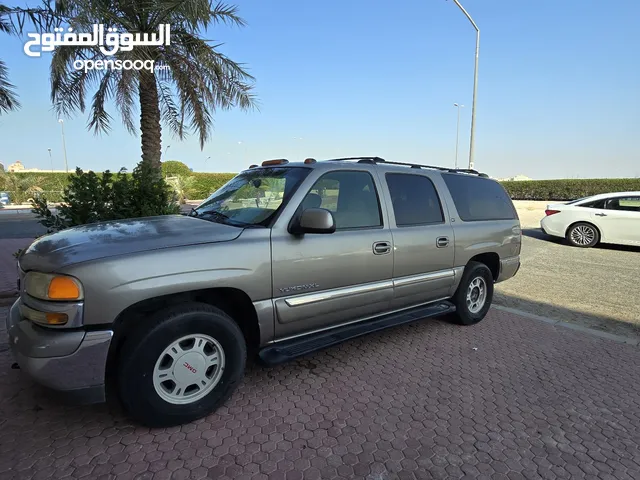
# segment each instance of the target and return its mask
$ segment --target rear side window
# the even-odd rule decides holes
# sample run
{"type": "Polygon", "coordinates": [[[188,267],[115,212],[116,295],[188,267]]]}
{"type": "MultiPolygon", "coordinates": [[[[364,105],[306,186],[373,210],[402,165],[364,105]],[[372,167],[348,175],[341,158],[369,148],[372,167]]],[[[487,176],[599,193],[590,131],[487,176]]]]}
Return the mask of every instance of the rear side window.
{"type": "Polygon", "coordinates": [[[435,188],[431,180],[425,176],[408,174],[394,174],[386,173],[386,180],[390,193],[397,226],[409,226],[431,224],[445,222],[440,201],[435,188]]]}
{"type": "Polygon", "coordinates": [[[477,221],[508,220],[517,219],[517,214],[509,196],[503,187],[497,182],[491,179],[463,174],[457,174],[443,173],[442,176],[451,194],[460,218],[464,221],[477,221]]]}

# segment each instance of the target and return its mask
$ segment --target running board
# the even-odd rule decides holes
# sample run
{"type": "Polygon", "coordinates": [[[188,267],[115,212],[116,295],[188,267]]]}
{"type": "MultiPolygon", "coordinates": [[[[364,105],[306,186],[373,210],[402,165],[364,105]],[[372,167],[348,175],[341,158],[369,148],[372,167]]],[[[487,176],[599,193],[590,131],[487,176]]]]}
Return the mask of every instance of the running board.
{"type": "Polygon", "coordinates": [[[387,315],[370,320],[335,328],[293,339],[280,342],[263,348],[258,354],[261,361],[268,366],[274,366],[341,343],[345,341],[378,331],[423,319],[455,312],[456,308],[453,304],[447,301],[442,301],[431,305],[418,307],[387,315]]]}

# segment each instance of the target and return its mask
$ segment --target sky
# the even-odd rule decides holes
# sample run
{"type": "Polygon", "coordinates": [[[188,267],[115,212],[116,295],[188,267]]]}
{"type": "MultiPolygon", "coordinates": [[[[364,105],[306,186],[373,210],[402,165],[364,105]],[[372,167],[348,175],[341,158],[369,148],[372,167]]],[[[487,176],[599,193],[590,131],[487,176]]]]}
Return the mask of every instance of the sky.
{"type": "MultiPolygon", "coordinates": [[[[164,132],[163,160],[181,160],[195,171],[235,172],[267,159],[282,158],[293,160],[375,155],[390,160],[452,167],[455,163],[457,103],[464,105],[460,112],[458,165],[468,165],[476,31],[452,1],[442,0],[326,0],[318,3],[295,0],[236,0],[240,15],[249,23],[246,27],[215,26],[203,36],[223,44],[219,51],[246,65],[256,78],[255,92],[261,105],[259,111],[245,112],[238,110],[217,112],[212,138],[201,151],[197,136],[181,141],[164,132]]],[[[640,10],[639,0],[460,0],[481,30],[475,136],[475,168],[499,178],[521,174],[536,179],[640,176],[640,39],[637,27],[640,10]]],[[[21,49],[25,40],[0,34],[0,56],[9,67],[10,79],[18,88],[22,109],[0,116],[0,160],[5,166],[19,159],[28,168],[51,169],[48,147],[52,149],[53,169],[64,169],[61,129],[49,99],[48,57],[28,58],[21,49]]],[[[110,135],[96,136],[87,129],[87,113],[63,119],[69,167],[99,170],[132,169],[140,159],[140,136],[127,133],[111,107],[115,121],[110,135]]]]}

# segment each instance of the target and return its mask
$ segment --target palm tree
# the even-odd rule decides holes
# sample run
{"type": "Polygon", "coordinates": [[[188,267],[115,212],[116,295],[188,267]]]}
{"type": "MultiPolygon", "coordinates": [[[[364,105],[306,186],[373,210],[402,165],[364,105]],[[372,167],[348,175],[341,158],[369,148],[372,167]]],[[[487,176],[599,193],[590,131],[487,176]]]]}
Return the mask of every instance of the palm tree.
{"type": "Polygon", "coordinates": [[[213,124],[213,115],[216,110],[237,107],[247,110],[257,106],[252,90],[253,77],[239,64],[235,63],[217,50],[219,46],[201,37],[201,32],[214,24],[224,23],[239,26],[245,26],[244,20],[238,16],[236,7],[204,0],[70,0],[64,2],[60,9],[66,17],[66,23],[77,32],[91,32],[94,24],[103,24],[105,29],[116,28],[119,32],[138,33],[158,33],[161,24],[170,24],[170,45],[156,46],[135,46],[129,51],[120,50],[110,57],[101,52],[100,47],[60,46],[54,51],[51,65],[52,101],[58,115],[67,115],[77,111],[86,112],[88,91],[94,91],[89,108],[89,128],[96,134],[109,131],[113,118],[107,111],[107,103],[113,100],[124,125],[131,134],[137,133],[134,117],[135,106],[139,106],[139,124],[142,148],[142,160],[160,169],[162,122],[181,140],[192,131],[198,133],[201,149],[209,138],[213,124]],[[156,68],[151,70],[76,70],[73,65],[76,60],[154,61],[156,68]]]}

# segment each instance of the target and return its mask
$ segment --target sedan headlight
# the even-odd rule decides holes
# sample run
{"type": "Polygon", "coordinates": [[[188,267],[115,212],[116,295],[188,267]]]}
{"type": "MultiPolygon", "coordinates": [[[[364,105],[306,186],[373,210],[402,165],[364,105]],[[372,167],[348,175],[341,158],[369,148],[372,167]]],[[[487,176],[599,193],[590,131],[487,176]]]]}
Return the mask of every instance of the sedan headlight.
{"type": "Polygon", "coordinates": [[[37,272],[28,272],[24,279],[24,285],[25,291],[28,295],[41,300],[65,301],[82,300],[84,296],[82,285],[78,280],[70,276],[55,274],[49,274],[37,272]]]}

